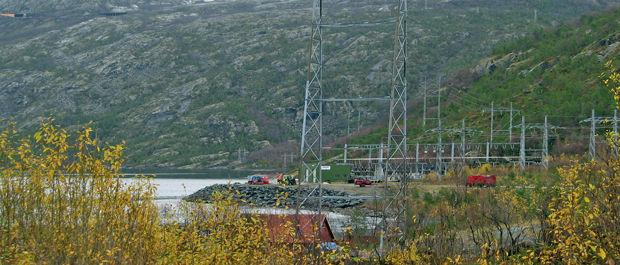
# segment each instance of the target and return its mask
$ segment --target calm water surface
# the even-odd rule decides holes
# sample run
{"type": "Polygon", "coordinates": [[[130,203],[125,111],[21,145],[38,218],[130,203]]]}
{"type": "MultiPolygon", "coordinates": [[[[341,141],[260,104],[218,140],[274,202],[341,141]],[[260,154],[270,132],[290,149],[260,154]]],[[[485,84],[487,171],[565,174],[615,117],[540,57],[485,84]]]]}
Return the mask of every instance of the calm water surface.
{"type": "Polygon", "coordinates": [[[159,200],[179,199],[207,186],[217,184],[240,183],[244,183],[249,175],[260,173],[265,173],[260,171],[221,169],[124,169],[123,172],[127,178],[142,174],[153,178],[151,182],[157,186],[157,195],[159,200]]]}

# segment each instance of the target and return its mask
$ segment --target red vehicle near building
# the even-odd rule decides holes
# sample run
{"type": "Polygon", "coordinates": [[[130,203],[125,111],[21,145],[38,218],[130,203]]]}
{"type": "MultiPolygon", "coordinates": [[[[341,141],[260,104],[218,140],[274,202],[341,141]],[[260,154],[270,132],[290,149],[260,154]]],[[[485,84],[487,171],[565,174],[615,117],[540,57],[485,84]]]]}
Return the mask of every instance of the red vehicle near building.
{"type": "Polygon", "coordinates": [[[370,180],[366,179],[355,179],[354,184],[355,185],[357,185],[361,187],[365,187],[367,185],[372,185],[372,182],[370,180]]]}
{"type": "Polygon", "coordinates": [[[467,181],[466,186],[469,187],[477,186],[480,187],[495,187],[497,183],[496,176],[494,175],[472,175],[467,178],[467,181]]]}

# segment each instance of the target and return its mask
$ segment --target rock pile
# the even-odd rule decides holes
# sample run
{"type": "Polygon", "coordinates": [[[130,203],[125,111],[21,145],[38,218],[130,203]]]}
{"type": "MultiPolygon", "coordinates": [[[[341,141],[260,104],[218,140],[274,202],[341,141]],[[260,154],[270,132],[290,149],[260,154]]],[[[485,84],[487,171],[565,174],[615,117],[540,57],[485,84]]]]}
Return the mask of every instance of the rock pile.
{"type": "MultiPolygon", "coordinates": [[[[297,187],[266,186],[241,185],[231,185],[232,191],[236,190],[239,191],[239,195],[236,195],[237,198],[245,200],[247,204],[251,204],[255,206],[264,207],[294,207],[296,203],[297,191],[297,187]]],[[[348,192],[327,189],[323,189],[322,206],[326,208],[345,208],[357,206],[363,203],[365,199],[359,199],[352,197],[348,192]]],[[[184,200],[192,202],[200,201],[211,202],[211,196],[214,191],[228,191],[229,185],[219,185],[207,186],[184,198],[184,200]]],[[[301,208],[313,208],[317,206],[318,202],[317,194],[312,195],[303,204],[301,208]]],[[[300,193],[301,200],[304,200],[313,189],[305,186],[300,193]]]]}

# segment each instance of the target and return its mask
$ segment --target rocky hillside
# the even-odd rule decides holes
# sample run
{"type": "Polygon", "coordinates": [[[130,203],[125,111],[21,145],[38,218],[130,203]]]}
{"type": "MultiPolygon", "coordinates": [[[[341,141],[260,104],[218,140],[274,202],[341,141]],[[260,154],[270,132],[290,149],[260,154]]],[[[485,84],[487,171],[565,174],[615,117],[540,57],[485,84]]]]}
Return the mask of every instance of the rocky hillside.
{"type": "Polygon", "coordinates": [[[156,0],[151,1],[121,0],[101,0],[97,1],[81,0],[30,0],[26,1],[22,0],[5,0],[0,3],[0,9],[5,13],[22,13],[40,15],[47,15],[52,14],[59,15],[84,15],[102,13],[125,12],[134,11],[151,7],[161,6],[184,5],[188,5],[196,3],[209,2],[207,1],[181,0],[168,0],[164,1],[156,0]]]}
{"type": "MultiPolygon", "coordinates": [[[[306,77],[309,44],[311,5],[309,1],[184,1],[110,0],[92,1],[78,0],[36,1],[11,0],[0,3],[0,12],[33,14],[24,18],[0,17],[0,119],[17,122],[17,126],[28,131],[43,118],[51,117],[66,127],[76,127],[91,121],[102,141],[117,143],[125,139],[128,146],[129,166],[204,167],[229,165],[238,158],[237,149],[247,149],[252,162],[264,161],[269,156],[279,161],[284,151],[291,152],[298,146],[303,110],[303,87],[306,77]]],[[[520,38],[535,29],[567,21],[584,13],[607,8],[618,1],[560,1],[542,0],[530,2],[485,0],[479,1],[411,1],[409,16],[409,75],[412,98],[420,88],[420,77],[451,76],[458,70],[490,55],[494,46],[520,38]],[[540,10],[534,18],[534,9],[540,10]]],[[[324,74],[326,97],[384,96],[389,92],[393,43],[393,24],[374,27],[359,27],[324,29],[325,70],[324,74]]],[[[378,103],[347,103],[325,105],[325,131],[328,141],[379,121],[387,107],[378,103]]],[[[325,23],[373,22],[394,19],[395,1],[325,1],[325,23]]]]}

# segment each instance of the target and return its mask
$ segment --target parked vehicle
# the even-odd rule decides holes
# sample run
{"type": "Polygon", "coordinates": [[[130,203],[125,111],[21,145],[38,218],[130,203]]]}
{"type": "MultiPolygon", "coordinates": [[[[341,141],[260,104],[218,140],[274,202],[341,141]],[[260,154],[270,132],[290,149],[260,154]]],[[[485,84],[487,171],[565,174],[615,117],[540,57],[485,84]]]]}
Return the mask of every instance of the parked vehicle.
{"type": "Polygon", "coordinates": [[[251,184],[256,184],[260,185],[265,184],[269,184],[269,180],[267,176],[265,175],[253,175],[248,177],[248,183],[251,184]]]}
{"type": "Polygon", "coordinates": [[[372,185],[372,182],[370,180],[366,179],[355,179],[354,184],[355,185],[357,185],[361,187],[365,187],[367,185],[372,185]]]}
{"type": "Polygon", "coordinates": [[[496,177],[495,175],[470,175],[467,179],[466,187],[471,187],[476,186],[481,187],[495,187],[497,182],[496,177]]]}
{"type": "Polygon", "coordinates": [[[284,175],[282,174],[277,178],[278,184],[292,185],[296,185],[296,181],[293,177],[289,175],[284,175]]]}

